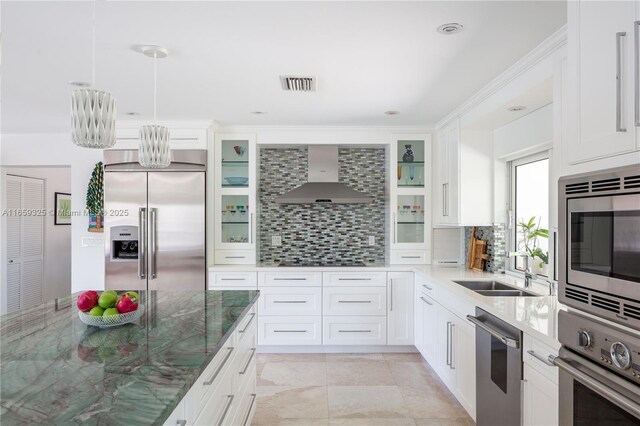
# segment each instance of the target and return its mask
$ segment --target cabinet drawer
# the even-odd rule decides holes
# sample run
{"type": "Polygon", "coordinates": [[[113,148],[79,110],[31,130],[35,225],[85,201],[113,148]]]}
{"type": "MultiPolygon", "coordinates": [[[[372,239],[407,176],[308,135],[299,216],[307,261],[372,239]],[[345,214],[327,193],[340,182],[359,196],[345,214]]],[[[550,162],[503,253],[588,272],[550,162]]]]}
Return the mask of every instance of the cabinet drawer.
{"type": "Polygon", "coordinates": [[[386,287],[328,287],[323,289],[323,311],[324,315],[386,315],[386,287]]]}
{"type": "Polygon", "coordinates": [[[425,277],[425,276],[419,273],[416,273],[415,276],[416,294],[420,294],[428,296],[432,298],[436,296],[436,285],[425,277]]]}
{"type": "Polygon", "coordinates": [[[548,359],[549,355],[558,356],[558,351],[539,341],[525,334],[523,335],[523,361],[532,368],[542,374],[554,383],[558,385],[558,368],[552,365],[549,365],[548,359]]]}
{"type": "Polygon", "coordinates": [[[261,287],[261,293],[258,302],[260,315],[322,315],[322,289],[319,287],[301,287],[297,288],[289,287],[261,287]]]}
{"type": "Polygon", "coordinates": [[[256,256],[254,250],[216,250],[214,258],[215,264],[222,265],[256,264],[256,256]]]}
{"type": "Polygon", "coordinates": [[[238,390],[244,386],[248,380],[252,380],[251,373],[253,369],[254,375],[253,380],[255,380],[256,349],[255,342],[255,333],[251,339],[251,344],[238,348],[238,352],[236,355],[232,373],[234,374],[233,383],[234,389],[238,390]]]}
{"type": "Polygon", "coordinates": [[[321,316],[260,316],[258,320],[258,345],[322,345],[322,323],[321,316]]]}
{"type": "Polygon", "coordinates": [[[237,426],[245,426],[250,425],[256,406],[256,365],[253,363],[247,375],[248,380],[244,383],[241,388],[235,395],[239,400],[233,420],[230,424],[237,426]]]}
{"type": "Polygon", "coordinates": [[[271,286],[276,287],[293,286],[297,287],[308,286],[314,286],[318,287],[322,286],[322,272],[281,272],[263,272],[259,273],[259,280],[260,286],[271,286]]]}
{"type": "Polygon", "coordinates": [[[247,314],[238,326],[235,333],[236,337],[236,347],[240,347],[243,345],[255,345],[255,342],[254,342],[257,329],[257,314],[255,305],[247,314]],[[248,340],[254,343],[244,343],[248,340]]]}
{"type": "Polygon", "coordinates": [[[411,264],[415,265],[430,264],[430,252],[425,250],[421,251],[399,250],[401,251],[393,250],[390,253],[390,264],[411,264]]]}
{"type": "Polygon", "coordinates": [[[189,400],[187,400],[187,416],[193,415],[194,408],[199,409],[199,414],[192,416],[196,419],[194,423],[197,425],[229,424],[235,408],[236,401],[233,392],[233,371],[225,371],[224,375],[218,381],[213,388],[211,392],[207,392],[207,398],[201,401],[200,407],[189,407],[189,400]]]}
{"type": "Polygon", "coordinates": [[[386,272],[323,272],[323,286],[377,286],[386,287],[386,272]]]}
{"type": "Polygon", "coordinates": [[[252,287],[252,289],[257,289],[257,272],[211,272],[209,275],[209,282],[208,284],[209,288],[214,288],[218,289],[220,287],[230,288],[237,287],[252,287]]]}
{"type": "Polygon", "coordinates": [[[356,317],[340,316],[334,317],[325,317],[323,320],[323,341],[325,345],[382,345],[386,344],[386,317],[376,316],[362,316],[356,317]]]}

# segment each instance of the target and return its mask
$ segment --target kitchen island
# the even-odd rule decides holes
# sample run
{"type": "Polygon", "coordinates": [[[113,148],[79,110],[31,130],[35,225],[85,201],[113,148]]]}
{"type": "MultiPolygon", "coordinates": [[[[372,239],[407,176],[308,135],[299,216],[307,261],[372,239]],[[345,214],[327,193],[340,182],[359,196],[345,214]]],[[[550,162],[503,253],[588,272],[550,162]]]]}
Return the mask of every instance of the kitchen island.
{"type": "Polygon", "coordinates": [[[258,291],[154,291],[140,292],[141,303],[146,307],[143,317],[133,323],[109,329],[90,327],[80,321],[76,304],[77,295],[0,317],[0,408],[0,422],[3,426],[17,424],[162,424],[168,421],[209,424],[223,420],[227,423],[237,411],[238,418],[250,419],[256,395],[244,398],[238,391],[233,398],[233,390],[255,389],[255,368],[251,368],[255,351],[255,303],[259,295],[258,291]],[[226,418],[206,418],[208,414],[219,417],[218,403],[223,407],[226,418]]]}

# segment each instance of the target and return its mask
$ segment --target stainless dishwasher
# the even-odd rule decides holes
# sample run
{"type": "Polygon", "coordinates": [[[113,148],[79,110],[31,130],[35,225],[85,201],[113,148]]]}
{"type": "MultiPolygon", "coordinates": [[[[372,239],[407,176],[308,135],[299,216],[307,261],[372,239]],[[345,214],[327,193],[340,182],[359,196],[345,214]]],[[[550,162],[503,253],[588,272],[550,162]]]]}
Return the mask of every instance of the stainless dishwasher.
{"type": "Polygon", "coordinates": [[[476,307],[475,316],[470,315],[466,318],[476,326],[476,424],[480,426],[515,426],[521,424],[521,401],[522,357],[522,334],[520,330],[481,309],[476,307]]]}

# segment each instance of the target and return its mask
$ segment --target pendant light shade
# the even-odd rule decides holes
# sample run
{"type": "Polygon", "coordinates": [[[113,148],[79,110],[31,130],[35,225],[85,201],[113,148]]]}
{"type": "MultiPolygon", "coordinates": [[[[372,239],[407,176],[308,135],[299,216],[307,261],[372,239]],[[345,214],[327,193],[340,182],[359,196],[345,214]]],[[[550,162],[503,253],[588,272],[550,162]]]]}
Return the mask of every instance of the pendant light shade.
{"type": "Polygon", "coordinates": [[[165,58],[168,54],[168,50],[159,46],[143,46],[142,51],[143,55],[154,58],[154,124],[143,125],[140,130],[140,139],[138,161],[140,165],[146,168],[164,168],[169,166],[171,162],[170,135],[170,131],[168,127],[157,124],[157,58],[165,58]]]}
{"type": "Polygon", "coordinates": [[[168,127],[154,124],[150,125],[143,125],[140,130],[139,163],[142,166],[148,168],[160,168],[169,167],[171,160],[171,152],[169,143],[170,139],[170,131],[168,127]]]}
{"type": "Polygon", "coordinates": [[[71,96],[71,134],[73,143],[82,147],[103,149],[112,147],[116,144],[115,132],[116,110],[116,102],[114,97],[110,93],[92,89],[76,89],[71,96]]]}
{"type": "Polygon", "coordinates": [[[116,142],[115,134],[116,104],[115,98],[110,93],[94,89],[95,79],[95,47],[96,43],[95,28],[96,5],[94,0],[92,15],[92,77],[90,89],[76,89],[71,96],[71,137],[74,144],[82,147],[102,149],[113,147],[116,142]]]}

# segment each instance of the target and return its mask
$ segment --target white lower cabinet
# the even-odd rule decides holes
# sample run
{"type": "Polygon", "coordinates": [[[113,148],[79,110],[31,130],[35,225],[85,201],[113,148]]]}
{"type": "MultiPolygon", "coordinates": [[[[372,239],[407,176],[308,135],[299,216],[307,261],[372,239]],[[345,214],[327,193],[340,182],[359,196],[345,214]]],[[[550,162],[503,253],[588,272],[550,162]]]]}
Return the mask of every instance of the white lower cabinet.
{"type": "Polygon", "coordinates": [[[328,316],[323,318],[323,341],[325,345],[385,345],[387,340],[386,327],[386,316],[328,316]]]}
{"type": "Polygon", "coordinates": [[[557,356],[557,351],[552,348],[525,334],[523,340],[523,355],[524,365],[523,376],[524,382],[523,405],[523,426],[557,426],[559,422],[559,401],[558,368],[552,365],[548,360],[549,355],[557,356]]]}
{"type": "Polygon", "coordinates": [[[322,345],[322,316],[268,316],[260,315],[258,321],[258,345],[322,345]]]}
{"type": "Polygon", "coordinates": [[[165,426],[186,425],[241,425],[250,424],[255,408],[256,380],[256,364],[255,359],[256,337],[255,305],[240,323],[236,329],[206,368],[165,422],[165,426]]]}
{"type": "Polygon", "coordinates": [[[419,350],[425,359],[433,366],[436,364],[438,353],[437,326],[438,312],[439,306],[431,297],[421,293],[417,299],[416,314],[416,337],[420,342],[419,350]]]}
{"type": "Polygon", "coordinates": [[[388,339],[387,343],[390,345],[411,345],[414,341],[414,273],[410,272],[389,272],[387,282],[387,302],[388,306],[387,315],[387,327],[388,339]]]}

